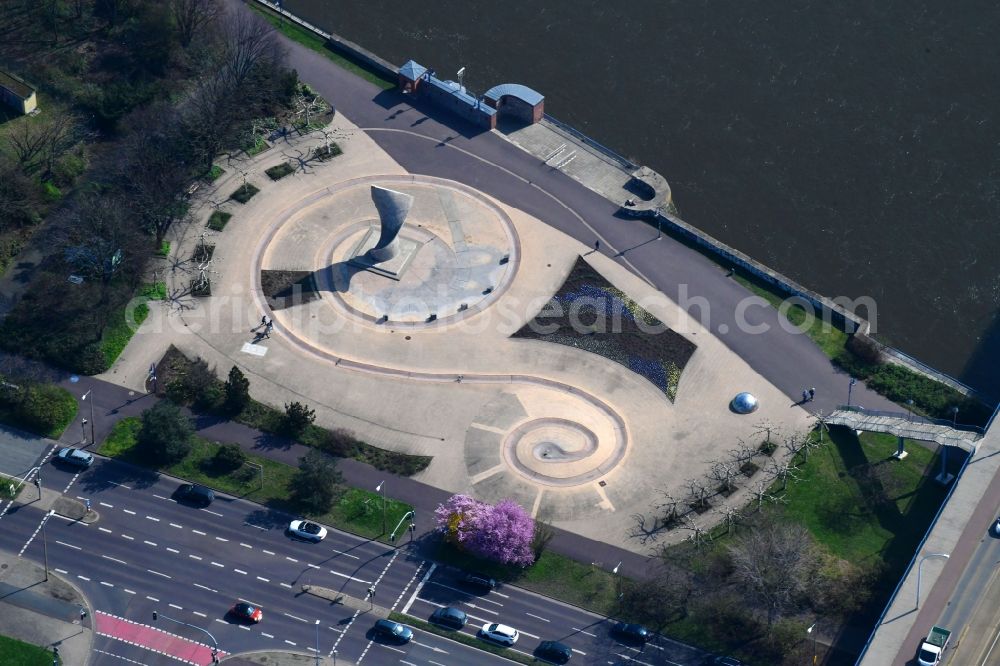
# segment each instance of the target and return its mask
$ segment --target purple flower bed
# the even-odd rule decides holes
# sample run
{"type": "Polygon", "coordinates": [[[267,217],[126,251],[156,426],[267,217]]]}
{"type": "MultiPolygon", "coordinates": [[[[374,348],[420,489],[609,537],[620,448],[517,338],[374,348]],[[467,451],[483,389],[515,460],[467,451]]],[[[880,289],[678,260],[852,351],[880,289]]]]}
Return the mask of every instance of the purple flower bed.
{"type": "Polygon", "coordinates": [[[512,337],[541,340],[574,347],[597,354],[621,364],[649,381],[674,401],[681,373],[696,348],[695,344],[673,331],[639,306],[611,284],[580,256],[563,284],[547,305],[512,337]]]}

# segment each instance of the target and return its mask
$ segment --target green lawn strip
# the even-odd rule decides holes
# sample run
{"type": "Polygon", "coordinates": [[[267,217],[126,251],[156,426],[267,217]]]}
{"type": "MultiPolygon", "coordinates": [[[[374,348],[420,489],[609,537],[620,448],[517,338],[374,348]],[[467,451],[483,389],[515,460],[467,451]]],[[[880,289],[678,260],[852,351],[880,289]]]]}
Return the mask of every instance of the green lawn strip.
{"type": "Polygon", "coordinates": [[[145,321],[149,313],[149,307],[144,301],[131,308],[127,307],[113,312],[110,320],[106,325],[102,334],[101,345],[102,352],[107,362],[108,368],[112,365],[127,345],[135,331],[145,321]],[[132,321],[128,321],[130,313],[132,321]]]}
{"type": "Polygon", "coordinates": [[[283,162],[283,163],[276,165],[265,170],[265,172],[272,180],[276,181],[294,172],[294,167],[287,162],[283,162]]]}
{"type": "Polygon", "coordinates": [[[156,282],[154,283],[147,283],[142,286],[139,291],[138,296],[150,300],[166,300],[167,294],[165,282],[156,282]]]}
{"type": "Polygon", "coordinates": [[[214,182],[216,180],[226,171],[219,166],[213,164],[209,171],[205,174],[204,178],[210,182],[214,182]]]}
{"type": "Polygon", "coordinates": [[[216,210],[211,215],[207,223],[207,227],[215,231],[222,231],[228,222],[232,218],[232,214],[228,212],[216,210]]]}
{"type": "MultiPolygon", "coordinates": [[[[297,468],[257,455],[247,454],[248,461],[264,467],[263,489],[257,468],[246,465],[234,472],[220,473],[213,468],[211,462],[220,445],[196,436],[191,453],[179,463],[158,469],[168,474],[280,510],[297,514],[297,509],[288,502],[288,489],[297,468]]],[[[386,534],[382,537],[382,498],[379,493],[344,486],[344,491],[328,513],[307,517],[366,538],[377,538],[388,543],[388,534],[412,506],[386,497],[386,534]]],[[[137,417],[127,417],[116,423],[111,433],[98,449],[98,453],[141,466],[151,467],[147,459],[136,448],[136,437],[141,427],[141,420],[137,417]]],[[[399,542],[406,538],[405,530],[401,530],[399,542]]]]}
{"type": "Polygon", "coordinates": [[[253,157],[270,148],[271,146],[262,138],[258,138],[253,145],[244,146],[243,149],[248,157],[253,157]]]}
{"type": "Polygon", "coordinates": [[[286,19],[281,19],[278,15],[254,2],[250,2],[249,6],[256,11],[277,28],[279,32],[290,39],[307,47],[323,55],[347,71],[366,80],[383,89],[393,89],[397,83],[388,81],[380,76],[326,47],[324,39],[286,19]]]}
{"type": "Polygon", "coordinates": [[[51,666],[53,662],[53,655],[50,650],[15,639],[0,635],[0,663],[4,666],[51,666]]]}
{"type": "Polygon", "coordinates": [[[230,198],[242,204],[247,203],[253,196],[259,192],[259,189],[250,183],[242,185],[230,195],[230,198]]]}
{"type": "MultiPolygon", "coordinates": [[[[784,305],[783,314],[789,322],[797,327],[802,327],[810,317],[812,321],[804,331],[825,354],[832,359],[842,352],[849,335],[832,324],[827,324],[813,314],[808,312],[800,305],[795,304],[790,306],[784,305]]],[[[758,282],[735,273],[731,276],[738,282],[754,294],[763,298],[776,309],[782,308],[787,297],[769,289],[758,282]]]]}
{"type": "Polygon", "coordinates": [[[518,663],[527,664],[538,664],[538,660],[512,649],[493,644],[457,631],[451,631],[414,617],[393,611],[389,614],[389,619],[429,633],[444,637],[459,643],[497,655],[518,663]]]}

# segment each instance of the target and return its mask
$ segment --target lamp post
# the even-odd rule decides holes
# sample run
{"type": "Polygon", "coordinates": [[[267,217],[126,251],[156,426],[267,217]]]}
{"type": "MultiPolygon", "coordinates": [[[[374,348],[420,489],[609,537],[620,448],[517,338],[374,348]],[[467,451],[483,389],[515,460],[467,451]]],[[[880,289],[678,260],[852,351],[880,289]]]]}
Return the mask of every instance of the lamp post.
{"type": "Polygon", "coordinates": [[[813,640],[813,658],[812,660],[813,666],[815,666],[817,662],[817,638],[814,632],[815,626],[816,628],[816,623],[813,623],[807,630],[807,635],[811,636],[813,640]]]}
{"type": "Polygon", "coordinates": [[[50,517],[55,513],[50,509],[43,519],[41,525],[41,530],[43,546],[43,555],[45,574],[45,581],[49,581],[49,571],[47,553],[47,543],[45,525],[50,517]]]}
{"type": "Polygon", "coordinates": [[[906,402],[908,411],[908,422],[912,422],[913,411],[913,407],[914,401],[908,398],[906,402]]]}
{"type": "Polygon", "coordinates": [[[953,417],[953,427],[957,426],[957,415],[959,411],[959,407],[954,405],[951,409],[951,410],[953,417]]]}
{"type": "Polygon", "coordinates": [[[951,554],[939,553],[932,553],[923,557],[918,564],[918,572],[916,590],[916,609],[919,609],[921,578],[922,567],[924,560],[931,558],[940,558],[949,559],[951,554]]]}
{"type": "Polygon", "coordinates": [[[205,629],[192,624],[175,619],[161,614],[154,610],[152,614],[155,622],[159,617],[200,631],[207,635],[212,640],[213,646],[211,649],[212,663],[215,664],[219,663],[218,654],[219,650],[217,641],[211,633],[205,629]]]}
{"type": "MultiPolygon", "coordinates": [[[[82,396],[81,401],[86,402],[89,396],[91,397],[90,404],[90,410],[91,416],[90,420],[91,428],[91,444],[96,446],[95,429],[95,423],[94,400],[91,396],[93,389],[90,389],[82,396]]],[[[84,419],[84,424],[86,423],[86,419],[84,419]]]]}
{"type": "Polygon", "coordinates": [[[84,417],[81,422],[82,439],[81,442],[83,446],[87,446],[86,427],[88,420],[84,417]]]}
{"type": "Polygon", "coordinates": [[[848,409],[851,406],[852,392],[853,387],[857,382],[856,378],[850,377],[849,383],[847,405],[848,409]]]}
{"type": "MultiPolygon", "coordinates": [[[[390,535],[390,541],[394,543],[399,529],[400,529],[405,521],[409,519],[411,522],[411,529],[413,525],[412,521],[414,516],[414,511],[409,511],[401,518],[399,522],[390,535]]],[[[412,540],[412,529],[411,531],[411,542],[412,540]]]]}
{"type": "Polygon", "coordinates": [[[619,570],[622,564],[621,560],[612,570],[612,572],[615,577],[616,598],[620,606],[622,597],[621,586],[621,578],[619,574],[619,570]]]}
{"type": "Polygon", "coordinates": [[[320,620],[316,618],[315,622],[316,638],[316,666],[319,666],[320,662],[319,641],[319,632],[320,620]]]}
{"type": "Polygon", "coordinates": [[[385,481],[383,480],[376,486],[375,491],[381,493],[382,499],[382,534],[386,534],[386,506],[385,491],[384,489],[385,485],[385,481]]]}

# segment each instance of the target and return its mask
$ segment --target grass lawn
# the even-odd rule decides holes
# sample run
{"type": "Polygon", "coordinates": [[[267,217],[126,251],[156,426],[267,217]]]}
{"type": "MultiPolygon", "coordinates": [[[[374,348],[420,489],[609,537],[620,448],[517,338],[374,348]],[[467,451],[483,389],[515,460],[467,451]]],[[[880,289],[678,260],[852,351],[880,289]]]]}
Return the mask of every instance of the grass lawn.
{"type": "MultiPolygon", "coordinates": [[[[831,324],[827,324],[799,305],[784,306],[784,314],[787,320],[796,327],[802,327],[808,319],[812,320],[804,331],[829,358],[834,358],[843,350],[849,335],[842,330],[831,324]]],[[[754,294],[763,298],[774,307],[778,309],[782,307],[785,297],[735,272],[732,277],[738,282],[754,294]]]]}
{"type": "Polygon", "coordinates": [[[213,164],[210,170],[205,174],[204,178],[210,182],[214,182],[216,180],[226,171],[219,166],[213,164]]]}
{"type": "Polygon", "coordinates": [[[156,254],[161,257],[167,257],[169,254],[171,245],[169,241],[162,241],[159,249],[156,254]]]}
{"type": "Polygon", "coordinates": [[[0,636],[0,664],[7,666],[50,666],[53,662],[52,652],[47,649],[4,636],[0,636]]]}
{"type": "Polygon", "coordinates": [[[242,185],[230,195],[230,198],[237,201],[242,204],[247,203],[253,196],[259,192],[259,189],[251,184],[247,183],[242,185]]]}
{"type": "Polygon", "coordinates": [[[285,36],[323,55],[344,69],[366,80],[383,89],[393,89],[397,83],[388,81],[348,59],[326,48],[324,39],[287,20],[282,19],[271,11],[255,3],[250,3],[250,8],[259,13],[285,36]]]}
{"type": "Polygon", "coordinates": [[[215,210],[211,215],[207,223],[207,227],[215,231],[222,231],[228,222],[232,218],[232,214],[224,211],[215,210]]]}
{"type": "Polygon", "coordinates": [[[280,164],[269,168],[264,172],[273,180],[276,181],[294,172],[294,167],[286,161],[280,164]]]}
{"type": "MultiPolygon", "coordinates": [[[[534,664],[543,663],[517,651],[494,644],[463,633],[459,631],[449,630],[413,616],[391,611],[389,619],[427,632],[432,633],[475,648],[498,655],[522,664],[534,664]]],[[[475,623],[474,619],[470,623],[475,623]]]]}
{"type": "MultiPolygon", "coordinates": [[[[233,472],[220,473],[210,464],[220,445],[196,436],[191,453],[183,460],[173,465],[160,468],[162,472],[283,511],[299,513],[288,501],[288,489],[297,468],[253,454],[247,454],[247,461],[263,466],[264,483],[261,488],[259,469],[247,465],[233,472]]],[[[345,486],[341,495],[329,512],[322,514],[310,514],[308,517],[340,529],[368,538],[379,538],[382,533],[382,499],[380,494],[345,486]]],[[[135,416],[121,419],[98,450],[100,454],[121,459],[132,464],[149,467],[149,463],[136,448],[136,437],[141,427],[141,420],[135,416]]],[[[412,506],[386,497],[386,516],[387,532],[380,540],[388,542],[388,534],[412,506]]],[[[403,533],[399,541],[407,536],[403,533]]]]}
{"type": "MultiPolygon", "coordinates": [[[[133,301],[134,308],[127,307],[115,313],[105,327],[102,336],[101,347],[109,367],[112,365],[127,345],[135,331],[145,321],[149,313],[149,306],[144,302],[133,301]]],[[[166,286],[164,282],[143,284],[136,297],[145,301],[166,299],[166,286]]],[[[167,252],[169,252],[169,242],[164,242],[167,252]]]]}

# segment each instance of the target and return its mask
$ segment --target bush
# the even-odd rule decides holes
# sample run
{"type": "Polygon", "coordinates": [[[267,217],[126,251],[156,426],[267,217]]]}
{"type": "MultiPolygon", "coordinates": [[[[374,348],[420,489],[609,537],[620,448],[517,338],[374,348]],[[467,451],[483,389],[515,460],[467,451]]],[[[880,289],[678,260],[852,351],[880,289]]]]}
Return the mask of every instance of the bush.
{"type": "Polygon", "coordinates": [[[218,179],[221,175],[225,173],[224,169],[217,165],[213,164],[210,169],[205,175],[204,178],[210,182],[213,182],[218,179]]]}
{"type": "Polygon", "coordinates": [[[316,439],[315,445],[322,450],[334,456],[344,458],[352,458],[359,454],[359,442],[347,431],[343,429],[335,429],[333,430],[321,430],[319,435],[316,439]]]}
{"type": "Polygon", "coordinates": [[[192,361],[182,364],[171,364],[167,371],[165,395],[178,404],[191,404],[203,408],[216,406],[222,400],[223,390],[221,383],[217,379],[213,370],[209,368],[206,362],[199,357],[192,361]]]}
{"type": "Polygon", "coordinates": [[[315,412],[304,405],[296,401],[285,405],[285,413],[284,426],[287,433],[292,436],[298,436],[302,434],[308,426],[312,424],[315,418],[315,412]]]}
{"type": "Polygon", "coordinates": [[[883,354],[877,343],[868,337],[855,334],[848,338],[846,345],[847,350],[858,360],[862,363],[869,366],[878,366],[884,362],[883,354]]]}
{"type": "Polygon", "coordinates": [[[207,227],[215,231],[222,231],[232,216],[231,213],[215,210],[208,220],[207,227]]]}
{"type": "Polygon", "coordinates": [[[253,196],[259,192],[259,189],[247,182],[246,184],[241,186],[229,196],[230,198],[243,204],[250,200],[253,196]]]}
{"type": "Polygon", "coordinates": [[[169,241],[162,241],[159,249],[156,254],[162,257],[167,257],[169,254],[171,245],[169,241]]]}
{"type": "Polygon", "coordinates": [[[249,390],[249,381],[237,366],[233,366],[230,371],[228,378],[224,385],[225,403],[225,408],[229,413],[236,414],[242,411],[250,401],[249,390]]]}
{"type": "Polygon", "coordinates": [[[58,201],[62,196],[62,191],[51,181],[47,180],[42,183],[43,191],[47,200],[53,202],[58,201]]]}
{"type": "Polygon", "coordinates": [[[337,495],[337,486],[342,480],[342,476],[336,465],[336,460],[318,450],[312,449],[298,461],[300,465],[291,485],[290,494],[292,501],[307,513],[322,514],[330,510],[337,495]]]}
{"type": "Polygon", "coordinates": [[[17,420],[27,429],[50,438],[57,438],[75,417],[77,412],[77,403],[74,396],[60,386],[47,385],[34,385],[23,388],[16,396],[17,404],[15,410],[17,420]]]}
{"type": "Polygon", "coordinates": [[[243,450],[236,444],[223,444],[218,449],[212,459],[212,465],[214,469],[222,473],[234,471],[245,464],[247,457],[243,450]]]}
{"type": "Polygon", "coordinates": [[[289,162],[284,162],[268,169],[264,172],[273,180],[276,181],[294,172],[294,168],[289,162]]]}
{"type": "Polygon", "coordinates": [[[142,426],[137,437],[137,444],[154,461],[160,464],[173,464],[183,459],[191,450],[194,427],[190,418],[183,414],[178,406],[169,400],[164,400],[142,413],[142,426]]]}

